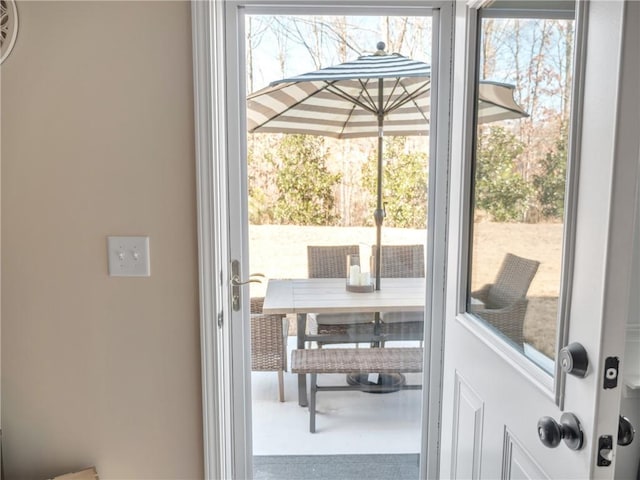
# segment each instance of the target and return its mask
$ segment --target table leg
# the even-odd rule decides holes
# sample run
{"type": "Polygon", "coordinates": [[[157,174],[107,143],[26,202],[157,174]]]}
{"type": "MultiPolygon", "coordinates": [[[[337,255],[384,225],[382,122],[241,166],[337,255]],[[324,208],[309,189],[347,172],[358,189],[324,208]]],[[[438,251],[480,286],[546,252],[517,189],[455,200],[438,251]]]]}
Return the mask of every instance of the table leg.
{"type": "MultiPolygon", "coordinates": [[[[297,316],[297,349],[305,349],[306,323],[307,316],[303,313],[299,313],[297,316]]],[[[308,405],[306,374],[298,374],[298,401],[300,406],[305,407],[309,406],[308,405]]]]}

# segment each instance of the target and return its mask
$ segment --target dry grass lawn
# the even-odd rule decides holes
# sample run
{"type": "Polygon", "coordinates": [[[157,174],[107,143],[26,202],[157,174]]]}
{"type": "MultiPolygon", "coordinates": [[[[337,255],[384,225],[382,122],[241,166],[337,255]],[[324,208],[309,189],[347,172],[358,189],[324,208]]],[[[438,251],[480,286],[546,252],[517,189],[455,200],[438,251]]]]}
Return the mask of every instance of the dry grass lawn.
{"type": "MultiPolygon", "coordinates": [[[[480,222],[475,225],[472,278],[472,289],[492,282],[505,254],[511,253],[540,261],[540,267],[531,285],[528,295],[530,300],[525,323],[525,339],[548,356],[553,357],[554,351],[562,242],[562,224],[552,223],[533,224],[480,222]]],[[[263,273],[269,278],[305,278],[307,274],[306,245],[375,244],[375,227],[306,227],[286,225],[252,225],[250,229],[250,252],[251,262],[250,271],[263,273]]],[[[386,244],[402,244],[425,243],[426,231],[383,227],[382,242],[386,244]]],[[[265,285],[252,286],[252,295],[263,295],[265,285]]]]}

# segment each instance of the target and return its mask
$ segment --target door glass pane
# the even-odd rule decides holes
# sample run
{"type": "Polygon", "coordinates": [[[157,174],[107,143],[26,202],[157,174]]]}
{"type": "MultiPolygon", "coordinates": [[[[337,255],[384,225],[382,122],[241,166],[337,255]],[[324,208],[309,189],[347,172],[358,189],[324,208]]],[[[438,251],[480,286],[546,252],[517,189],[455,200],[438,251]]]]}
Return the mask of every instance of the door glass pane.
{"type": "Polygon", "coordinates": [[[479,32],[478,107],[473,177],[471,257],[468,304],[468,310],[490,326],[504,340],[551,374],[554,368],[557,326],[561,315],[559,298],[562,274],[563,237],[565,230],[567,161],[573,70],[574,18],[542,18],[533,11],[529,18],[520,11],[517,18],[504,13],[493,17],[489,8],[481,16],[479,32]],[[500,94],[512,97],[525,114],[519,114],[517,109],[511,112],[495,112],[491,105],[497,86],[504,86],[500,94]],[[485,111],[482,104],[483,97],[487,102],[485,111]]]}
{"type": "MultiPolygon", "coordinates": [[[[376,387],[422,384],[421,372],[380,375],[375,370],[356,373],[330,372],[329,363],[315,362],[318,386],[337,388],[317,393],[315,433],[310,433],[310,410],[300,405],[299,376],[292,372],[292,351],[344,350],[345,357],[333,366],[338,372],[347,362],[374,350],[412,350],[421,346],[424,324],[424,296],[427,208],[431,42],[431,17],[328,16],[295,16],[246,15],[247,167],[250,271],[265,274],[263,283],[251,283],[251,296],[273,306],[272,287],[296,288],[286,309],[261,314],[258,300],[251,315],[253,452],[255,478],[360,478],[365,471],[377,479],[417,478],[422,427],[421,418],[422,390],[390,388],[380,395],[376,387]],[[425,69],[419,76],[400,75],[401,80],[385,79],[383,89],[382,144],[378,142],[379,79],[386,70],[379,61],[401,61],[405,58],[421,62],[425,69]],[[417,292],[417,308],[377,311],[370,308],[355,311],[353,305],[385,295],[393,302],[395,293],[406,295],[408,290],[417,292]],[[374,211],[382,209],[380,292],[367,291],[377,285],[375,262],[369,260],[377,244],[377,228],[374,211]],[[271,82],[319,70],[312,80],[289,81],[269,88],[271,82]],[[271,361],[284,341],[286,368],[271,361]],[[341,77],[349,69],[362,72],[349,80],[341,77]],[[343,64],[338,70],[328,71],[321,69],[343,64]],[[358,383],[370,391],[355,391],[358,383]],[[283,378],[281,399],[278,374],[283,378]],[[346,267],[357,256],[357,265],[346,267]],[[404,102],[409,93],[415,100],[404,102]]],[[[311,398],[311,376],[306,374],[304,402],[311,398]]]]}

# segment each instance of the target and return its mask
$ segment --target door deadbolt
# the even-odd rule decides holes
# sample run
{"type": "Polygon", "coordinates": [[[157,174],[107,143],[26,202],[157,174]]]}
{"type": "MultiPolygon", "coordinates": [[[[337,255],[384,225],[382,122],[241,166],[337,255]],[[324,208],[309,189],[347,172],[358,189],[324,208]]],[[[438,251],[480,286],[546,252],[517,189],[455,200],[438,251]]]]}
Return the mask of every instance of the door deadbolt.
{"type": "Polygon", "coordinates": [[[584,434],[579,421],[575,415],[571,413],[563,413],[559,423],[555,421],[552,417],[544,416],[538,422],[538,434],[541,441],[544,445],[550,448],[556,448],[562,439],[571,450],[580,450],[584,442],[584,434]]]}
{"type": "Polygon", "coordinates": [[[559,353],[559,360],[563,371],[577,377],[584,378],[587,373],[589,363],[587,353],[584,347],[580,343],[574,342],[561,349],[559,353]]]}

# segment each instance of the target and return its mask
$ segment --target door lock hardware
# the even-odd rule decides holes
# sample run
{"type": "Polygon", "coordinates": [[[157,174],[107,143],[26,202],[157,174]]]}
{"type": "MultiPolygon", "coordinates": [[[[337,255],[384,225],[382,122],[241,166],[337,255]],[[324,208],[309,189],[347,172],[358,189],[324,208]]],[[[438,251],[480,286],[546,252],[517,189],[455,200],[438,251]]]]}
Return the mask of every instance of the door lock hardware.
{"type": "Polygon", "coordinates": [[[607,357],[605,360],[604,376],[603,383],[603,389],[612,389],[617,387],[618,381],[618,373],[619,361],[618,357],[607,357]]]}
{"type": "Polygon", "coordinates": [[[603,435],[599,437],[598,444],[598,454],[597,465],[605,467],[611,465],[613,457],[613,443],[611,435],[603,435]]]}
{"type": "Polygon", "coordinates": [[[566,412],[561,415],[560,423],[556,422],[552,417],[544,416],[538,422],[538,434],[541,441],[544,445],[550,448],[556,448],[562,439],[568,447],[573,450],[580,450],[584,442],[584,433],[577,417],[571,413],[566,412]]]}
{"type": "Polygon", "coordinates": [[[632,424],[629,419],[623,416],[619,416],[619,422],[617,440],[617,444],[621,446],[626,446],[632,443],[635,435],[635,431],[632,424]]]}
{"type": "Polygon", "coordinates": [[[239,311],[241,307],[241,292],[242,286],[252,283],[261,283],[265,275],[260,273],[251,274],[249,279],[245,281],[242,280],[240,276],[240,262],[237,260],[233,260],[231,264],[231,277],[230,281],[231,289],[231,302],[233,311],[239,311]],[[259,278],[253,278],[255,277],[261,277],[259,278]]]}
{"type": "Polygon", "coordinates": [[[584,378],[587,374],[588,367],[589,363],[587,353],[584,347],[579,343],[575,342],[566,346],[560,350],[559,355],[560,364],[563,371],[580,378],[584,378]]]}

